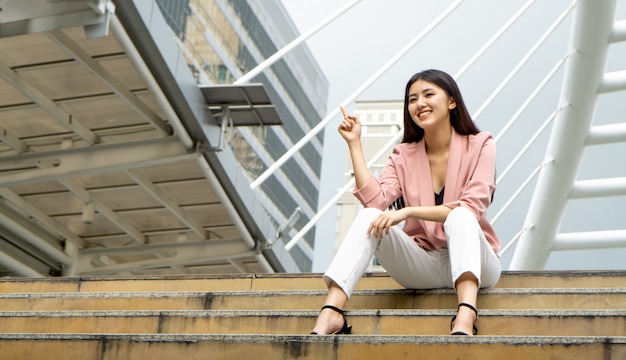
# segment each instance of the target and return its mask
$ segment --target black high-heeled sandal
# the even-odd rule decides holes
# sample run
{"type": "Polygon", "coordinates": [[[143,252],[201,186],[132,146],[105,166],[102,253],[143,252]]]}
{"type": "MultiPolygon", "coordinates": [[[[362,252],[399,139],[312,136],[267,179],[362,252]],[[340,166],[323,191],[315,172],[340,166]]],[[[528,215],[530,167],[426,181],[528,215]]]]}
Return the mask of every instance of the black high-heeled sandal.
{"type": "MultiPolygon", "coordinates": [[[[348,325],[347,321],[345,317],[345,311],[339,308],[332,305],[324,305],[321,309],[321,310],[328,309],[326,308],[331,309],[341,314],[343,317],[344,322],[342,328],[328,335],[346,334],[350,334],[351,332],[352,326],[348,325]]],[[[318,333],[313,331],[310,334],[318,335],[318,333]]]]}
{"type": "MultiPolygon", "coordinates": [[[[476,317],[474,321],[478,320],[478,311],[475,307],[470,304],[466,303],[460,303],[457,308],[457,313],[461,306],[462,306],[466,307],[474,311],[476,315],[476,317]]],[[[464,332],[461,331],[457,331],[450,334],[451,335],[463,335],[468,336],[468,334],[464,332]]],[[[454,315],[451,320],[451,324],[450,327],[452,331],[454,323],[456,319],[456,315],[454,315]]],[[[478,331],[477,327],[473,324],[473,335],[477,335],[478,331]]]]}

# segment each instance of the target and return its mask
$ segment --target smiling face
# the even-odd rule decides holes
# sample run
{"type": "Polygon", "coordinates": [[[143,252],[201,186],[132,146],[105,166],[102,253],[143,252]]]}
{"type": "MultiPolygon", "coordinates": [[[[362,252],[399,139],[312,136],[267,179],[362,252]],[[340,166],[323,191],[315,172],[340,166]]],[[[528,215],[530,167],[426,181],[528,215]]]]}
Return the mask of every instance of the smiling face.
{"type": "Polygon", "coordinates": [[[408,111],[415,124],[425,130],[435,127],[450,125],[450,110],[456,108],[456,102],[447,92],[435,84],[419,79],[412,84],[409,88],[408,95],[408,111]]]}

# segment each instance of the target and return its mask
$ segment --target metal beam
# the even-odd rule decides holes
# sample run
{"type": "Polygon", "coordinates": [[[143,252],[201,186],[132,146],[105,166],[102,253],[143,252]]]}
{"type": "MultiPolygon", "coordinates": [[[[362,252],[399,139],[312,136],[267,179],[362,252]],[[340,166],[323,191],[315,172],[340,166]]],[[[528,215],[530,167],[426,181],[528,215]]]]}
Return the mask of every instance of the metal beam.
{"type": "Polygon", "coordinates": [[[605,74],[599,91],[601,93],[605,93],[626,90],[626,70],[621,70],[623,71],[618,71],[605,74]]]}
{"type": "Polygon", "coordinates": [[[575,233],[563,233],[557,235],[552,248],[554,251],[573,250],[591,250],[613,248],[622,248],[626,247],[626,230],[609,230],[607,231],[581,232],[575,233]]]}
{"type": "Polygon", "coordinates": [[[225,207],[226,211],[230,216],[235,226],[241,235],[244,241],[250,249],[260,248],[262,244],[257,244],[241,217],[233,205],[227,193],[220,182],[205,158],[201,155],[198,155],[196,159],[204,175],[218,196],[221,204],[225,207]]]}
{"type": "Polygon", "coordinates": [[[187,148],[190,149],[194,147],[194,141],[192,140],[177,114],[172,107],[169,100],[165,95],[137,49],[116,15],[111,17],[111,31],[130,60],[133,64],[149,90],[155,98],[161,109],[166,116],[175,133],[187,148]]]}
{"type": "Polygon", "coordinates": [[[57,243],[59,243],[59,239],[55,238],[49,234],[44,232],[17,214],[10,208],[0,202],[0,225],[4,228],[19,236],[19,240],[24,241],[36,247],[57,261],[65,265],[70,265],[72,261],[71,257],[64,252],[57,243]]]}
{"type": "Polygon", "coordinates": [[[43,275],[55,275],[60,274],[63,266],[46,254],[31,244],[20,240],[16,235],[11,232],[0,228],[0,250],[4,256],[8,257],[19,263],[20,265],[13,263],[12,266],[16,268],[16,272],[20,273],[25,269],[31,269],[35,272],[24,276],[31,276],[39,277],[43,275]]]}
{"type": "MultiPolygon", "coordinates": [[[[80,26],[86,26],[86,31],[107,28],[109,19],[115,8],[110,0],[57,1],[34,1],[1,1],[2,8],[0,12],[0,37],[9,37],[32,33],[38,33],[61,28],[80,26]]],[[[94,31],[102,35],[102,30],[94,31]]]]}
{"type": "Polygon", "coordinates": [[[125,232],[135,241],[141,244],[145,243],[145,235],[138,229],[123,218],[118,215],[114,210],[109,207],[95,194],[91,194],[85,189],[74,179],[60,179],[59,182],[69,190],[79,197],[85,202],[91,202],[97,211],[125,232]]]}
{"type": "Polygon", "coordinates": [[[45,277],[45,275],[26,265],[25,264],[2,251],[0,251],[0,265],[16,273],[21,276],[32,277],[45,277]]]}
{"type": "Polygon", "coordinates": [[[614,23],[614,26],[613,31],[611,35],[610,42],[613,43],[624,41],[626,41],[626,20],[622,20],[614,23]]]}
{"type": "Polygon", "coordinates": [[[615,143],[622,142],[626,142],[626,123],[622,123],[618,124],[614,124],[595,126],[591,127],[590,131],[585,143],[587,145],[594,145],[615,143]]]}
{"type": "Polygon", "coordinates": [[[28,151],[28,146],[22,141],[10,132],[4,128],[0,128],[0,141],[1,141],[14,150],[19,154],[28,151]]]}
{"type": "Polygon", "coordinates": [[[242,239],[230,239],[228,240],[212,240],[188,242],[184,243],[150,244],[141,246],[89,249],[83,250],[79,253],[77,261],[77,274],[91,274],[114,273],[121,271],[128,271],[178,265],[189,265],[214,261],[225,260],[258,255],[258,251],[250,250],[242,239]],[[147,255],[153,255],[157,253],[172,253],[172,256],[122,263],[99,266],[94,266],[93,262],[103,256],[114,258],[118,256],[147,255]]]}
{"type": "Polygon", "coordinates": [[[626,195],[626,177],[620,177],[622,178],[601,179],[578,181],[575,182],[569,197],[571,199],[598,197],[621,196],[626,195]]]}
{"type": "Polygon", "coordinates": [[[77,134],[91,146],[99,142],[98,136],[85,126],[77,119],[73,118],[71,114],[64,110],[53,101],[11,69],[5,64],[0,61],[0,76],[33,101],[61,123],[68,129],[77,134]]]}
{"type": "Polygon", "coordinates": [[[525,230],[520,239],[510,265],[510,270],[540,270],[545,267],[557,233],[569,194],[574,182],[582,158],[585,141],[591,125],[598,92],[602,84],[610,37],[613,29],[616,0],[601,1],[583,0],[578,3],[575,12],[570,43],[570,48],[576,49],[566,66],[559,108],[563,108],[556,117],[545,158],[554,161],[547,161],[541,170],[524,225],[525,230]]]}
{"type": "Polygon", "coordinates": [[[131,107],[156,128],[159,133],[166,136],[172,134],[172,128],[153,111],[140,100],[120,81],[111,74],[75,42],[61,30],[57,30],[49,33],[49,37],[53,40],[76,60],[89,70],[95,76],[109,87],[131,107]]]}
{"type": "Polygon", "coordinates": [[[195,159],[198,155],[194,152],[187,149],[176,137],[171,137],[126,143],[112,144],[87,147],[66,149],[41,153],[30,153],[0,158],[0,169],[37,168],[37,162],[49,162],[56,165],[51,168],[30,170],[0,175],[0,183],[5,187],[59,180],[60,179],[112,171],[121,171],[133,168],[174,162],[186,159],[195,159]]]}
{"type": "Polygon", "coordinates": [[[186,225],[202,239],[207,239],[207,231],[199,224],[187,216],[182,208],[173,201],[161,190],[157,186],[144,176],[135,170],[127,170],[126,173],[144,189],[171,212],[175,216],[186,225]]]}
{"type": "Polygon", "coordinates": [[[67,228],[25,200],[21,196],[6,188],[0,188],[0,197],[10,202],[25,212],[30,216],[32,216],[33,220],[45,226],[49,229],[73,244],[78,247],[81,248],[85,246],[85,241],[67,228]]]}

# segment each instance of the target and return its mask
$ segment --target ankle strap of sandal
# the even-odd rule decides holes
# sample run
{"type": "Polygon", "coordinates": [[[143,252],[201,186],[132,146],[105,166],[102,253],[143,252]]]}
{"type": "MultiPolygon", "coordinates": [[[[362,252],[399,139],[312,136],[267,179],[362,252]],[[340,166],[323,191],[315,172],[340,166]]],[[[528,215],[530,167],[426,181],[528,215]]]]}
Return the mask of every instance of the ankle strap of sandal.
{"type": "Polygon", "coordinates": [[[329,308],[327,309],[331,309],[343,315],[344,315],[345,311],[339,308],[332,305],[324,305],[321,309],[323,310],[329,308]]]}
{"type": "Polygon", "coordinates": [[[477,321],[479,317],[478,313],[478,310],[473,305],[463,302],[461,304],[460,302],[457,309],[460,309],[461,306],[466,307],[474,311],[476,315],[476,319],[477,321]]]}

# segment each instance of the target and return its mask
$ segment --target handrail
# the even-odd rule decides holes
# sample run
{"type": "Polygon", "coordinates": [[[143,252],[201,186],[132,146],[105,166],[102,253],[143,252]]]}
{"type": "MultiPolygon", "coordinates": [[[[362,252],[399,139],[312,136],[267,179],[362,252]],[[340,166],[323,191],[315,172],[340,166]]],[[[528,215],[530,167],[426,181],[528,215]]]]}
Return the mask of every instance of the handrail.
{"type": "Polygon", "coordinates": [[[556,117],[559,111],[559,109],[550,115],[544,122],[541,127],[537,130],[533,136],[526,144],[517,154],[515,158],[511,161],[505,170],[501,173],[496,182],[496,183],[500,183],[502,180],[508,173],[517,163],[530,147],[534,142],[534,141],[538,139],[541,134],[547,127],[556,117]]]}
{"type": "Polygon", "coordinates": [[[506,86],[521,69],[525,65],[541,46],[556,29],[575,7],[577,1],[574,1],[552,24],[533,46],[524,56],[507,76],[492,93],[489,97],[474,114],[472,118],[477,119],[482,113],[501,92],[506,86]]]}
{"type": "MultiPolygon", "coordinates": [[[[352,178],[336,193],[334,197],[330,199],[322,209],[318,211],[316,215],[312,218],[309,221],[284,247],[289,250],[300,240],[339,199],[344,194],[355,184],[355,179],[352,178]]],[[[381,157],[387,152],[387,148],[397,143],[402,136],[404,132],[398,132],[389,140],[385,146],[381,148],[367,164],[368,169],[372,167],[380,157],[381,157]]]]}
{"type": "Polygon", "coordinates": [[[530,183],[537,175],[541,169],[541,165],[535,168],[535,169],[519,187],[516,191],[509,199],[500,209],[498,213],[491,219],[491,224],[494,226],[502,215],[508,208],[517,198],[521,193],[530,183]]]}
{"type": "Polygon", "coordinates": [[[463,75],[495,42],[511,27],[536,0],[530,0],[525,3],[494,35],[461,67],[454,76],[457,79],[463,75]]]}
{"type": "Polygon", "coordinates": [[[566,61],[569,55],[560,59],[546,76],[517,111],[505,125],[495,138],[496,144],[510,128],[519,118],[521,115],[544,88],[547,84],[566,61]]]}
{"type": "Polygon", "coordinates": [[[500,256],[502,256],[506,253],[507,253],[510,248],[518,241],[525,229],[522,229],[512,238],[510,242],[508,242],[504,248],[500,251],[500,256]]]}
{"type": "MultiPolygon", "coordinates": [[[[386,63],[358,88],[343,101],[340,105],[344,107],[351,103],[372,84],[399,60],[441,22],[455,9],[458,7],[463,0],[457,0],[452,4],[446,10],[435,19],[411,41],[398,52],[386,63]]],[[[339,108],[338,106],[332,111],[304,136],[292,147],[250,184],[250,189],[255,189],[290,158],[296,152],[300,150],[304,145],[327,125],[335,116],[339,114],[339,108]]]]}
{"type": "MultiPolygon", "coordinates": [[[[530,0],[505,23],[475,54],[461,68],[453,77],[457,79],[463,75],[467,69],[469,69],[508,28],[526,11],[535,0],[530,0]]],[[[338,200],[354,183],[354,179],[351,179],[344,187],[337,192],[335,196],[328,201],[318,212],[286,245],[286,249],[289,250],[301,239],[338,200]]],[[[377,161],[395,145],[399,141],[402,136],[402,132],[397,132],[386,145],[380,149],[378,153],[373,156],[368,164],[368,168],[377,161]]],[[[547,78],[551,78],[556,71],[554,68],[547,78]]],[[[544,80],[540,86],[543,87],[548,80],[544,80]]],[[[340,111],[337,108],[336,112],[340,111]]]]}
{"type": "Polygon", "coordinates": [[[282,58],[284,55],[316,33],[355,5],[362,0],[353,0],[352,2],[345,5],[313,27],[303,34],[297,37],[288,44],[276,52],[240,78],[233,83],[235,84],[241,84],[249,82],[253,78],[258,75],[264,70],[282,58]]]}

